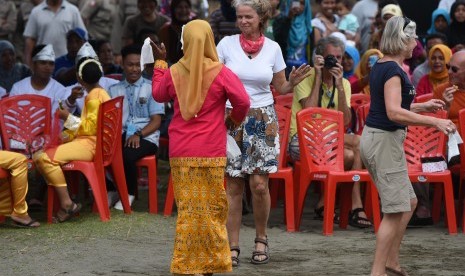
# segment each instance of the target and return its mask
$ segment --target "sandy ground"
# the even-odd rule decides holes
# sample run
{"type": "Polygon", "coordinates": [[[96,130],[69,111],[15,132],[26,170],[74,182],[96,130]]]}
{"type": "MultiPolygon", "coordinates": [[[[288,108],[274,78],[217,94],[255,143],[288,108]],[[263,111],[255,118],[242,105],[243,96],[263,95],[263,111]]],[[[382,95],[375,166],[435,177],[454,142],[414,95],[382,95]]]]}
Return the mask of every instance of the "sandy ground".
{"type": "MultiPolygon", "coordinates": [[[[68,223],[57,225],[48,225],[44,223],[40,229],[16,229],[4,224],[0,226],[0,275],[169,275],[169,266],[172,253],[175,220],[174,216],[166,218],[160,215],[149,215],[146,210],[146,201],[140,198],[134,205],[135,212],[131,215],[124,215],[116,211],[112,211],[112,220],[107,223],[100,222],[96,214],[92,214],[87,209],[77,218],[68,223]]],[[[241,235],[241,265],[228,275],[369,275],[375,241],[375,237],[373,231],[350,228],[343,230],[336,228],[333,236],[327,238],[321,234],[322,223],[313,219],[313,211],[304,214],[302,231],[297,233],[287,233],[283,222],[283,210],[281,205],[271,211],[268,236],[270,241],[271,259],[270,264],[257,266],[249,263],[253,247],[254,232],[252,214],[245,215],[241,235]]],[[[465,235],[450,236],[442,223],[431,227],[408,230],[401,253],[404,268],[412,275],[465,275],[465,235]]]]}

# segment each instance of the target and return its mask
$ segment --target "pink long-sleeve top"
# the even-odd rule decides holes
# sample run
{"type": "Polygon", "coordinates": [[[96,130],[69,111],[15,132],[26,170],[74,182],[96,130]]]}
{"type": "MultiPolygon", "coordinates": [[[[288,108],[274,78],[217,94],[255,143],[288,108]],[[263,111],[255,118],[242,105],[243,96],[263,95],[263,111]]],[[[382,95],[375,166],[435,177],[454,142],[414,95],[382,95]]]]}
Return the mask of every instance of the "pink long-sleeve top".
{"type": "Polygon", "coordinates": [[[152,83],[152,92],[154,99],[158,102],[167,102],[174,98],[174,112],[172,120],[169,127],[169,157],[226,157],[226,127],[224,122],[225,118],[225,105],[227,98],[231,102],[232,108],[231,116],[234,121],[241,122],[245,118],[250,106],[250,100],[243,85],[237,76],[225,66],[224,66],[211,85],[203,105],[197,116],[187,121],[182,118],[176,93],[170,70],[155,68],[152,83]]]}

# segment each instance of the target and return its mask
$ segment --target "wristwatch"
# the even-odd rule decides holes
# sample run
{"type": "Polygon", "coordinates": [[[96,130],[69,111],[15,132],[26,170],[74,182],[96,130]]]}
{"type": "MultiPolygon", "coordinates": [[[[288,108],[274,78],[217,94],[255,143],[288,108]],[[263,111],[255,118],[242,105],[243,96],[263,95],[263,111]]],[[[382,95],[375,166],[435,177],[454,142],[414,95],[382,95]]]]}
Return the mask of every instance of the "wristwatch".
{"type": "Polygon", "coordinates": [[[143,138],[143,134],[142,134],[141,130],[137,130],[135,133],[135,135],[139,136],[140,140],[141,139],[143,138]]]}

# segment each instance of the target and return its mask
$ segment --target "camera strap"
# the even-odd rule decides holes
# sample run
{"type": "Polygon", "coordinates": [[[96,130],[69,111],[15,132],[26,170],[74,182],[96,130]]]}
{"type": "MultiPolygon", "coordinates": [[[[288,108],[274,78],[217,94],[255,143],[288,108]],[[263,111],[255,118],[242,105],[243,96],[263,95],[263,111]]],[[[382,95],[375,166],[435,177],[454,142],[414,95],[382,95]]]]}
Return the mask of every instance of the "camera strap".
{"type": "MultiPolygon", "coordinates": [[[[335,107],[334,100],[336,86],[335,83],[335,79],[336,78],[332,77],[332,81],[333,83],[332,88],[332,92],[330,98],[330,99],[326,108],[330,109],[335,107]]],[[[320,90],[318,103],[318,107],[321,107],[322,98],[324,93],[323,84],[323,76],[322,79],[322,83],[320,87],[320,90]]]]}

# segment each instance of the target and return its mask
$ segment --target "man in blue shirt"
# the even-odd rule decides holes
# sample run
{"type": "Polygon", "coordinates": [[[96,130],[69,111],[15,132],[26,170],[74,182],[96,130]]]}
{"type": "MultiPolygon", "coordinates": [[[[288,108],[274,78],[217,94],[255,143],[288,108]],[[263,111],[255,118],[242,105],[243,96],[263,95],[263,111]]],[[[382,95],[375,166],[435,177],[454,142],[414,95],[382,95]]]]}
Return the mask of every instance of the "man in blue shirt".
{"type": "Polygon", "coordinates": [[[64,86],[68,86],[73,84],[77,82],[76,75],[76,57],[78,52],[87,40],[87,32],[80,28],[75,28],[67,32],[66,36],[67,54],[61,56],[56,59],[55,64],[54,78],[64,86]]]}
{"type": "MultiPolygon", "coordinates": [[[[137,169],[136,162],[143,157],[156,154],[159,143],[159,129],[161,121],[161,117],[164,113],[164,104],[156,102],[152,96],[152,86],[151,81],[142,77],[142,72],[140,64],[140,58],[141,46],[129,45],[121,50],[125,79],[118,83],[111,86],[108,92],[112,98],[120,96],[124,96],[123,109],[123,156],[126,181],[128,187],[129,201],[132,204],[137,186],[137,169]]],[[[117,194],[114,190],[108,193],[110,206],[114,202],[117,194]]],[[[114,207],[119,210],[123,210],[121,201],[118,201],[114,207]]]]}

